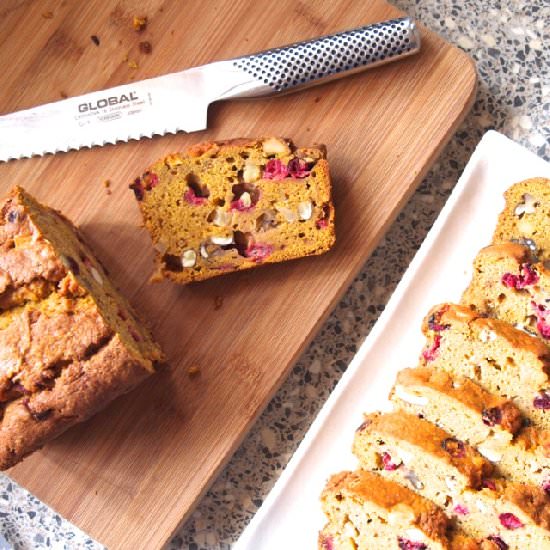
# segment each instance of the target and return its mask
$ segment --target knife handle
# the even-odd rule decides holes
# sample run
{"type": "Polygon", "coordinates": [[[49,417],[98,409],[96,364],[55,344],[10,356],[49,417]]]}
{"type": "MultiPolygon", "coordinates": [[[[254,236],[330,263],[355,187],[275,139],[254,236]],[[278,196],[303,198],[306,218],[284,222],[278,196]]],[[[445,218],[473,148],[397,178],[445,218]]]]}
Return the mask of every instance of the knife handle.
{"type": "Polygon", "coordinates": [[[338,78],[376,66],[390,62],[398,58],[416,53],[420,47],[420,34],[413,20],[409,18],[402,18],[382,22],[278,48],[265,51],[231,60],[233,68],[246,73],[248,81],[241,86],[237,86],[224,97],[255,97],[276,94],[314,85],[338,78]]]}

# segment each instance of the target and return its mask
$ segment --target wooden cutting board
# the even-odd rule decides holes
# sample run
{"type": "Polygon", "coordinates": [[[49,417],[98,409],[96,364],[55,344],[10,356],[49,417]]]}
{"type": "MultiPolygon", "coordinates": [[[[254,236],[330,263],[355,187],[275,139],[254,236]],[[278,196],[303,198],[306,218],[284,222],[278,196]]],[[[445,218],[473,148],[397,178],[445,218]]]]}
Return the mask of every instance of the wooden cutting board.
{"type": "MultiPolygon", "coordinates": [[[[0,191],[2,195],[16,182],[78,222],[124,293],[148,320],[169,359],[167,368],[85,424],[75,428],[9,472],[14,479],[109,548],[159,548],[168,540],[207,488],[286,375],[288,371],[468,111],[474,96],[476,78],[473,64],[467,56],[432,33],[423,31],[423,52],[400,62],[282,98],[222,103],[210,108],[208,132],[173,136],[0,164],[0,191]],[[149,236],[137,227],[141,219],[128,183],[156,158],[204,139],[264,135],[290,136],[298,144],[327,143],[332,168],[337,219],[337,245],[330,254],[250,271],[186,287],[147,283],[153,265],[149,236]],[[191,378],[187,369],[198,365],[201,374],[191,378]],[[111,180],[110,195],[102,183],[111,180]]],[[[33,1],[3,0],[0,9],[1,75],[0,112],[4,113],[78,94],[398,16],[398,11],[381,0],[359,3],[348,0],[310,2],[298,0],[202,1],[33,1]],[[140,35],[132,29],[131,18],[135,14],[149,16],[148,28],[140,35]],[[139,54],[138,42],[150,41],[153,54],[139,54]],[[136,60],[138,68],[129,68],[128,61],[136,60]]]]}

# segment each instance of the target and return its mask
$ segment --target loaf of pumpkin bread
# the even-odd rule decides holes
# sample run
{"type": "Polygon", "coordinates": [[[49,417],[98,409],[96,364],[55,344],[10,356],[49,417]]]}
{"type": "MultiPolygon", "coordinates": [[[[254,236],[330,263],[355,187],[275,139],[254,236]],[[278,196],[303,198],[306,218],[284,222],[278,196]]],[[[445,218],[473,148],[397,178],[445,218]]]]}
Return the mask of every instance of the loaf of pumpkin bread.
{"type": "Polygon", "coordinates": [[[153,372],[162,355],[147,329],[140,323],[131,307],[110,282],[105,271],[72,223],[56,211],[40,204],[21,188],[16,186],[0,206],[0,469],[9,468],[73,425],[88,418],[116,397],[126,392],[153,372]]]}

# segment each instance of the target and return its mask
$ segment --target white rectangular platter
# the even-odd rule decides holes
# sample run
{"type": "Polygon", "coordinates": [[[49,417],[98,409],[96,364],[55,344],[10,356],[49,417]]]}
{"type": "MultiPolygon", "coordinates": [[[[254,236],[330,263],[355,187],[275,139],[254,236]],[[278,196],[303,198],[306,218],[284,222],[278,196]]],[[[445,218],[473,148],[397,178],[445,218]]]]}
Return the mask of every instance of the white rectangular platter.
{"type": "Polygon", "coordinates": [[[236,550],[316,549],[317,535],[325,521],[320,508],[319,497],[326,480],[332,473],[357,467],[351,449],[355,428],[361,423],[364,412],[389,408],[387,397],[399,369],[415,366],[424,341],[420,331],[421,322],[430,307],[440,302],[458,300],[469,281],[472,262],[479,249],[489,244],[499,213],[504,206],[503,192],[513,183],[535,176],[550,178],[550,164],[495,131],[488,131],[479,143],[454,190],[390,300],[386,308],[312,425],[287,467],[236,545],[236,550]]]}

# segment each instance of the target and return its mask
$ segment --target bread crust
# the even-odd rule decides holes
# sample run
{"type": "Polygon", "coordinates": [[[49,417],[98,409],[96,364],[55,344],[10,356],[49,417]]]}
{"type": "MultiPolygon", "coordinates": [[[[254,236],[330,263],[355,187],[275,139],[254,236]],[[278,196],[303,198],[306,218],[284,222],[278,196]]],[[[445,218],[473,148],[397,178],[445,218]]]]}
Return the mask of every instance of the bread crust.
{"type": "Polygon", "coordinates": [[[129,391],[150,374],[145,365],[129,353],[116,334],[88,360],[76,361],[65,367],[51,389],[23,396],[7,404],[0,425],[0,470],[10,468],[26,456],[42,447],[46,442],[58,436],[72,426],[87,419],[103,408],[115,398],[129,391]]]}

